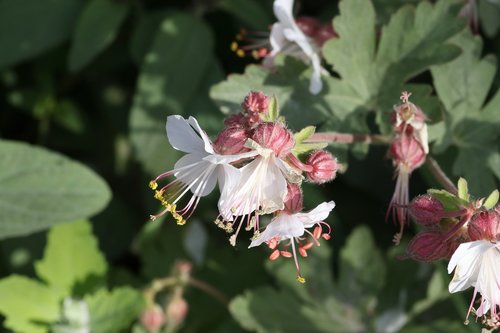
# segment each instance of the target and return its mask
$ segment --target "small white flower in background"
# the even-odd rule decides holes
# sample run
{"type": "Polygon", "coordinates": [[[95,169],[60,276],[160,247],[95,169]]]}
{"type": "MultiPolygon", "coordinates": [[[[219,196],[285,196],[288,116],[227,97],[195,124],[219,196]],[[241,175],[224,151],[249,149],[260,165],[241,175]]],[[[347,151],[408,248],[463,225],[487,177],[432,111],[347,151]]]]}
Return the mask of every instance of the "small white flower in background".
{"type": "Polygon", "coordinates": [[[321,80],[321,74],[322,70],[318,47],[315,45],[314,41],[307,37],[298,26],[293,16],[293,0],[275,0],[273,7],[274,13],[278,21],[272,27],[270,38],[271,50],[270,54],[265,59],[265,63],[271,64],[275,56],[281,53],[296,57],[304,61],[313,67],[313,73],[311,77],[309,89],[312,94],[317,94],[322,90],[323,84],[321,80]]]}
{"type": "Polygon", "coordinates": [[[473,308],[477,317],[482,317],[488,315],[488,311],[491,322],[498,322],[500,319],[500,242],[492,242],[485,240],[478,240],[461,244],[454,253],[448,265],[448,273],[455,271],[454,276],[449,285],[449,289],[450,293],[462,291],[470,287],[474,287],[474,292],[467,316],[468,317],[473,308]],[[478,306],[474,308],[474,303],[479,292],[481,298],[478,306]]]}

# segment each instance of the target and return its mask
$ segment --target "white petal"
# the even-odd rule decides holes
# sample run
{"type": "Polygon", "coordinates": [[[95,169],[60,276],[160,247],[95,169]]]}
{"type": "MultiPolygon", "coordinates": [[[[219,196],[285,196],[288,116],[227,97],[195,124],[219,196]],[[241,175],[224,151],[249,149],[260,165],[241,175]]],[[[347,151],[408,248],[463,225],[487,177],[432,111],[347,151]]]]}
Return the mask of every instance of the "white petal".
{"type": "Polygon", "coordinates": [[[283,26],[279,23],[275,23],[272,27],[269,40],[271,45],[272,53],[272,55],[275,55],[282,50],[287,42],[286,38],[285,38],[283,30],[284,30],[283,26]]]}
{"type": "MultiPolygon", "coordinates": [[[[219,186],[221,194],[218,202],[218,206],[220,213],[230,211],[231,200],[240,182],[241,174],[241,170],[234,167],[230,165],[219,165],[218,168],[218,174],[219,186]]],[[[222,216],[228,220],[232,220],[232,216],[227,214],[222,216]]]]}
{"type": "Polygon", "coordinates": [[[214,154],[214,152],[211,141],[204,131],[202,130],[197,121],[194,117],[190,116],[188,120],[188,122],[197,132],[202,139],[204,143],[204,148],[207,153],[214,154]]]}
{"type": "Polygon", "coordinates": [[[283,24],[288,27],[290,27],[295,25],[295,23],[293,15],[293,0],[275,0],[273,6],[273,10],[275,15],[279,22],[283,24]]]}
{"type": "Polygon", "coordinates": [[[236,161],[252,157],[258,155],[258,152],[254,151],[250,151],[244,153],[233,155],[227,155],[211,154],[204,157],[204,160],[208,161],[213,164],[218,164],[227,165],[236,161]]]}
{"type": "Polygon", "coordinates": [[[419,129],[415,131],[415,135],[418,142],[419,141],[425,153],[427,154],[429,153],[428,138],[428,131],[427,126],[424,122],[423,125],[420,129],[419,129]]]}
{"type": "Polygon", "coordinates": [[[187,120],[182,117],[178,115],[174,115],[167,118],[166,128],[168,139],[173,148],[187,153],[201,152],[205,152],[205,143],[190,125],[187,120]]]}
{"type": "Polygon", "coordinates": [[[334,200],[329,202],[324,202],[319,205],[315,208],[309,212],[305,213],[298,213],[294,215],[303,223],[305,228],[311,227],[316,223],[325,220],[328,216],[330,212],[334,209],[335,205],[334,200]]]}
{"type": "Polygon", "coordinates": [[[463,243],[459,246],[452,256],[448,265],[448,273],[451,273],[455,268],[455,273],[453,278],[449,285],[449,292],[452,293],[464,290],[474,285],[477,280],[481,261],[482,254],[494,245],[486,241],[478,241],[463,243]]]}
{"type": "Polygon", "coordinates": [[[490,305],[500,305],[500,242],[495,246],[491,247],[483,253],[478,275],[475,286],[480,293],[487,304],[485,304],[485,312],[487,312],[490,305]]]}
{"type": "Polygon", "coordinates": [[[203,160],[203,155],[197,154],[187,154],[178,160],[175,165],[175,170],[180,170],[174,173],[175,177],[184,184],[191,186],[190,191],[197,196],[205,196],[212,192],[215,187],[217,181],[216,166],[215,165],[203,160]]]}
{"type": "Polygon", "coordinates": [[[323,84],[321,78],[321,72],[322,70],[319,58],[317,54],[313,54],[315,55],[311,58],[312,60],[313,72],[311,76],[309,90],[311,93],[315,95],[322,91],[323,84]]]}
{"type": "Polygon", "coordinates": [[[252,247],[258,246],[264,242],[269,240],[275,237],[282,239],[290,239],[294,237],[299,237],[303,235],[305,230],[303,225],[300,220],[293,215],[284,214],[280,214],[274,219],[269,224],[266,228],[260,235],[258,238],[251,242],[249,248],[252,247]]]}

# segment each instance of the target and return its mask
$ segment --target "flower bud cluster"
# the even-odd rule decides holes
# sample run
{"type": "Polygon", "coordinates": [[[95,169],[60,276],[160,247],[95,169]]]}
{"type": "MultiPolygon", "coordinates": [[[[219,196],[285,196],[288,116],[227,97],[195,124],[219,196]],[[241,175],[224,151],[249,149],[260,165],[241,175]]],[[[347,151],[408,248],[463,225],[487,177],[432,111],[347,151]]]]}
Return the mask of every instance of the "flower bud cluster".
{"type": "MultiPolygon", "coordinates": [[[[185,119],[179,116],[170,116],[167,121],[167,135],[172,146],[176,149],[187,153],[175,165],[174,170],[163,173],[150,182],[150,186],[155,192],[155,196],[165,208],[161,213],[151,217],[154,219],[168,212],[175,218],[178,224],[184,224],[194,211],[201,198],[209,194],[218,183],[221,195],[218,204],[219,215],[215,221],[216,225],[230,234],[229,241],[234,247],[240,230],[253,231],[251,247],[273,240],[274,250],[282,240],[284,247],[280,252],[283,258],[294,257],[296,262],[296,252],[305,257],[308,249],[319,244],[319,239],[329,239],[330,228],[324,221],[334,206],[333,202],[323,203],[310,213],[302,213],[303,204],[301,185],[304,179],[316,184],[322,184],[335,178],[339,166],[335,157],[325,150],[301,149],[300,156],[294,151],[298,144],[293,133],[287,127],[279,115],[276,101],[272,101],[263,92],[250,92],[244,99],[239,113],[229,116],[224,122],[225,127],[212,142],[194,118],[185,119]],[[261,216],[273,213],[273,218],[266,229],[261,233],[261,216]],[[176,179],[161,187],[157,183],[170,175],[176,179]],[[313,233],[305,230],[313,227],[317,230],[313,233]],[[297,242],[298,251],[294,250],[297,242]]],[[[300,281],[304,280],[299,273],[300,281]]]]}

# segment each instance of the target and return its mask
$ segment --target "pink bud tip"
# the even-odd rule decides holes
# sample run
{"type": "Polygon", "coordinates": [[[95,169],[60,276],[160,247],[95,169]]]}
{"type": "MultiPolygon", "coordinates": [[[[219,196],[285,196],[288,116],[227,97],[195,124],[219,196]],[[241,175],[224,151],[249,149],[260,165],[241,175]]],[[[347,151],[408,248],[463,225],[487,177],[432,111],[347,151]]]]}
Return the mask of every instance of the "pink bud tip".
{"type": "Polygon", "coordinates": [[[445,258],[449,255],[449,250],[450,244],[446,242],[444,237],[441,233],[433,231],[428,231],[417,234],[409,243],[407,249],[408,258],[409,257],[415,260],[427,262],[434,261],[445,258]]]}
{"type": "Polygon", "coordinates": [[[478,240],[499,241],[500,239],[500,215],[494,210],[487,211],[483,211],[479,212],[472,216],[471,220],[468,225],[468,234],[471,240],[474,241],[478,240]]]}
{"type": "Polygon", "coordinates": [[[296,213],[302,211],[303,207],[303,199],[301,187],[296,184],[288,183],[287,186],[287,192],[285,196],[284,203],[284,207],[287,212],[291,214],[296,213]]]}
{"type": "Polygon", "coordinates": [[[246,141],[248,138],[247,132],[245,129],[237,127],[228,127],[223,130],[213,142],[213,146],[216,152],[222,155],[232,155],[242,153],[250,150],[244,146],[246,141]]]}
{"type": "Polygon", "coordinates": [[[160,306],[155,304],[155,305],[143,311],[140,317],[140,321],[143,327],[150,333],[154,333],[158,332],[165,322],[166,318],[164,312],[160,306]]]}
{"type": "Polygon", "coordinates": [[[166,311],[167,322],[171,325],[169,326],[177,327],[183,322],[188,312],[188,304],[186,300],[181,296],[179,297],[174,297],[167,306],[166,311]]]}
{"type": "Polygon", "coordinates": [[[296,23],[299,28],[306,36],[311,37],[315,36],[318,30],[321,26],[321,24],[317,19],[310,17],[306,16],[296,17],[296,23]]]}
{"type": "Polygon", "coordinates": [[[314,40],[318,46],[318,47],[322,47],[327,40],[338,37],[338,35],[334,29],[331,23],[326,23],[321,26],[316,32],[314,36],[314,40]]]}
{"type": "Polygon", "coordinates": [[[242,107],[245,111],[251,115],[255,114],[264,113],[268,112],[269,101],[268,97],[264,93],[260,92],[250,92],[245,98],[243,104],[242,102],[242,107]]]}
{"type": "Polygon", "coordinates": [[[276,122],[272,123],[261,123],[255,130],[252,139],[260,145],[265,148],[273,150],[277,156],[282,157],[290,153],[295,144],[295,141],[292,133],[284,127],[286,126],[280,122],[276,122]]]}
{"type": "Polygon", "coordinates": [[[444,208],[440,201],[430,195],[420,195],[415,198],[410,202],[409,207],[409,214],[414,220],[417,224],[426,225],[431,225],[436,224],[440,222],[444,215],[444,208]]]}
{"type": "Polygon", "coordinates": [[[230,116],[224,120],[224,123],[226,127],[243,127],[247,125],[247,120],[244,114],[240,113],[238,113],[230,116]]]}
{"type": "Polygon", "coordinates": [[[306,160],[305,164],[312,167],[312,171],[306,173],[307,177],[311,182],[319,184],[327,182],[332,180],[335,178],[338,168],[338,164],[336,159],[333,155],[326,151],[322,150],[319,150],[312,153],[306,160]]]}

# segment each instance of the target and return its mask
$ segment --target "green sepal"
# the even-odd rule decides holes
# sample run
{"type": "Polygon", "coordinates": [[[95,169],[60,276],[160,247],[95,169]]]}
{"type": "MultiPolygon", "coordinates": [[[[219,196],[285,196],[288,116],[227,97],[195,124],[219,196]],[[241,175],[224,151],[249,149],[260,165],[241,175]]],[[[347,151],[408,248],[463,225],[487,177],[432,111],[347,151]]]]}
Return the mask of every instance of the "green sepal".
{"type": "Polygon", "coordinates": [[[262,120],[265,122],[273,122],[279,119],[279,107],[276,96],[274,95],[270,98],[268,106],[268,112],[262,116],[262,120]]]}
{"type": "Polygon", "coordinates": [[[456,211],[461,210],[464,206],[468,205],[468,201],[464,200],[449,192],[445,190],[430,189],[426,192],[433,197],[441,202],[446,211],[456,211]]]}
{"type": "Polygon", "coordinates": [[[319,150],[325,148],[329,144],[321,142],[319,143],[314,143],[310,142],[312,143],[304,143],[296,144],[292,151],[293,154],[297,156],[300,155],[316,150],[319,150]]]}
{"type": "Polygon", "coordinates": [[[484,207],[487,209],[491,209],[498,203],[499,197],[500,194],[498,190],[494,190],[486,199],[483,204],[483,208],[484,207]]]}
{"type": "Polygon", "coordinates": [[[460,178],[458,181],[458,197],[469,202],[470,196],[468,192],[468,186],[467,182],[464,178],[460,177],[460,178]]]}
{"type": "Polygon", "coordinates": [[[315,126],[307,126],[298,132],[294,134],[295,143],[298,144],[299,144],[308,139],[313,135],[314,135],[316,128],[315,126]]]}

